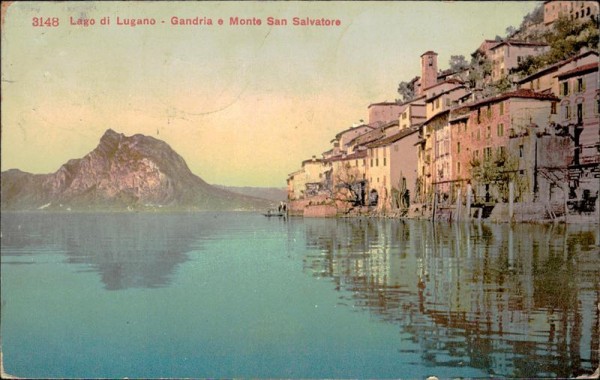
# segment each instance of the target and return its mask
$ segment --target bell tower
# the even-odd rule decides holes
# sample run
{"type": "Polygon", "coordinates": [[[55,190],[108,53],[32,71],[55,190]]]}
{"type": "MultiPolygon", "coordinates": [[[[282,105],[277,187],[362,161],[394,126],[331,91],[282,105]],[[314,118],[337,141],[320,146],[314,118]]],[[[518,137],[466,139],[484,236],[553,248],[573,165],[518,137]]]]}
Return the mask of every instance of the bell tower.
{"type": "Polygon", "coordinates": [[[428,51],[421,55],[421,89],[425,89],[431,87],[437,83],[437,53],[433,51],[428,51]]]}

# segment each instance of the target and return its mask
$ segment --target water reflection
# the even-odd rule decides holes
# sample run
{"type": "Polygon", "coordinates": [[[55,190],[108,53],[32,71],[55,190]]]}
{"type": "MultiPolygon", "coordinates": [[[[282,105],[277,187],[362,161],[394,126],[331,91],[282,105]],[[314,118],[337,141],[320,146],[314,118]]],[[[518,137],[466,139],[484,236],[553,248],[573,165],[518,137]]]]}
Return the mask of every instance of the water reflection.
{"type": "Polygon", "coordinates": [[[484,370],[493,375],[520,377],[571,376],[592,372],[598,365],[598,311],[596,306],[600,301],[600,257],[595,226],[479,225],[452,225],[367,219],[363,220],[306,220],[306,237],[310,253],[305,258],[304,268],[315,276],[331,278],[337,290],[343,290],[340,303],[366,309],[401,327],[401,338],[419,343],[424,361],[434,366],[468,366],[484,370]]]}
{"type": "Polygon", "coordinates": [[[3,256],[15,256],[8,262],[17,263],[33,262],[31,255],[40,252],[65,252],[67,263],[78,264],[90,271],[98,272],[107,290],[118,290],[130,288],[154,288],[168,285],[177,266],[188,260],[187,254],[190,250],[199,248],[201,238],[212,234],[217,225],[209,217],[205,223],[197,218],[193,220],[186,214],[161,215],[147,214],[76,214],[16,213],[3,215],[2,222],[2,246],[3,256]]]}

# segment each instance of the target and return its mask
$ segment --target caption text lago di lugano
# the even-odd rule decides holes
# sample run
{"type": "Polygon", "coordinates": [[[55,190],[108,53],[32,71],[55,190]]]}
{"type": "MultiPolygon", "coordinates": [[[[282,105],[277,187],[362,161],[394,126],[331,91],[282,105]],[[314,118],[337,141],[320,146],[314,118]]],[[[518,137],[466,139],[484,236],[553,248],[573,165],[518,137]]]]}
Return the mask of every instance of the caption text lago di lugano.
{"type": "Polygon", "coordinates": [[[213,26],[286,26],[309,27],[338,27],[342,25],[342,21],[338,19],[321,17],[322,18],[306,17],[278,18],[270,16],[265,18],[255,17],[245,17],[233,16],[215,19],[208,17],[202,17],[198,16],[194,17],[186,18],[174,16],[164,19],[148,18],[130,18],[118,16],[105,16],[97,18],[79,17],[51,17],[36,16],[32,18],[31,22],[33,27],[57,27],[65,25],[75,27],[120,26],[132,27],[145,26],[167,25],[174,26],[190,26],[197,27],[204,26],[208,27],[213,26]]]}

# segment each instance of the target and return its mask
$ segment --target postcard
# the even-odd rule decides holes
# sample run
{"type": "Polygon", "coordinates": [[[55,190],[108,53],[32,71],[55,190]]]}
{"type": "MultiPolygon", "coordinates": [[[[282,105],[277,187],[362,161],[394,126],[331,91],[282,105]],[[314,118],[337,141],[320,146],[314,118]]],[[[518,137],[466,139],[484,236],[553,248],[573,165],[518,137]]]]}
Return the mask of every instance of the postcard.
{"type": "Polygon", "coordinates": [[[296,378],[599,377],[600,145],[598,78],[598,4],[594,1],[550,1],[412,1],[390,2],[128,1],[2,2],[1,195],[1,350],[2,378],[296,378]]]}

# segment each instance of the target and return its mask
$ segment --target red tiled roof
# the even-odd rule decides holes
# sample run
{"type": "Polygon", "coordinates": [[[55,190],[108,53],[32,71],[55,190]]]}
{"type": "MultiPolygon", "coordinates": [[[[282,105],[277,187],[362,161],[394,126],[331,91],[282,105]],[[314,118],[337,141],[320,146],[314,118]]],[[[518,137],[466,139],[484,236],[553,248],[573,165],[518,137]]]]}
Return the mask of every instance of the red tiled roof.
{"type": "Polygon", "coordinates": [[[470,104],[466,105],[472,108],[480,106],[484,104],[496,102],[511,98],[522,98],[542,100],[547,100],[558,101],[559,99],[555,96],[553,94],[536,92],[530,89],[518,89],[518,90],[501,94],[495,97],[484,99],[477,102],[470,104]]]}
{"type": "Polygon", "coordinates": [[[463,88],[467,88],[463,85],[459,85],[448,90],[442,92],[431,97],[426,99],[426,102],[429,103],[434,100],[442,96],[450,93],[463,88]]]}
{"type": "MultiPolygon", "coordinates": [[[[415,102],[420,100],[424,100],[426,97],[426,95],[422,95],[417,97],[416,97],[412,99],[402,103],[401,105],[407,105],[415,102]]],[[[415,104],[418,105],[424,105],[424,103],[422,104],[415,104]]]]}
{"type": "Polygon", "coordinates": [[[336,134],[335,139],[339,139],[341,136],[343,134],[350,131],[363,127],[367,127],[372,129],[372,127],[366,124],[360,124],[362,125],[354,126],[353,126],[342,131],[336,134]]]}
{"type": "Polygon", "coordinates": [[[366,150],[362,150],[348,155],[340,155],[329,158],[323,161],[328,162],[334,162],[348,160],[352,160],[357,159],[364,158],[368,155],[366,150]]]}
{"type": "Polygon", "coordinates": [[[490,48],[490,50],[494,50],[500,46],[505,45],[523,46],[540,47],[548,46],[550,45],[544,43],[530,42],[518,40],[506,40],[500,42],[496,45],[490,48]]]}
{"type": "Polygon", "coordinates": [[[431,54],[435,55],[439,55],[437,53],[431,50],[427,51],[421,55],[421,57],[425,55],[431,54]]]}
{"type": "Polygon", "coordinates": [[[425,121],[424,120],[423,124],[427,124],[434,120],[435,119],[439,117],[443,116],[447,114],[449,114],[450,110],[449,109],[444,111],[443,111],[434,115],[425,121]]]}
{"type": "Polygon", "coordinates": [[[574,69],[556,75],[556,77],[561,78],[572,76],[579,74],[582,74],[588,72],[597,71],[599,66],[599,63],[591,63],[589,64],[583,65],[574,69]]]}
{"type": "Polygon", "coordinates": [[[322,163],[323,161],[323,159],[316,158],[313,158],[309,159],[302,161],[302,166],[303,166],[308,163],[314,162],[315,163],[322,163]]]}
{"type": "Polygon", "coordinates": [[[388,145],[393,143],[401,139],[418,132],[419,128],[412,127],[414,128],[408,128],[403,130],[396,134],[382,139],[366,145],[369,148],[375,148],[388,145]]]}
{"type": "Polygon", "coordinates": [[[440,85],[448,83],[453,84],[464,84],[464,82],[460,80],[452,78],[450,79],[448,79],[442,82],[440,82],[426,88],[422,89],[422,91],[425,91],[440,85]]]}
{"type": "Polygon", "coordinates": [[[395,105],[399,106],[402,105],[396,102],[380,102],[376,103],[373,103],[368,106],[369,109],[372,106],[391,106],[395,105]]]}

